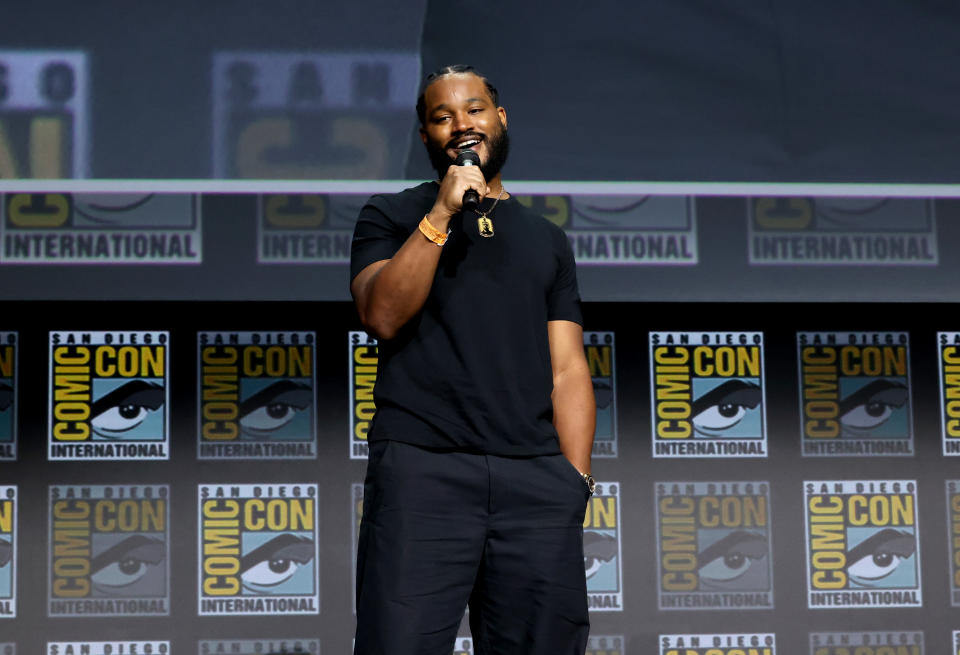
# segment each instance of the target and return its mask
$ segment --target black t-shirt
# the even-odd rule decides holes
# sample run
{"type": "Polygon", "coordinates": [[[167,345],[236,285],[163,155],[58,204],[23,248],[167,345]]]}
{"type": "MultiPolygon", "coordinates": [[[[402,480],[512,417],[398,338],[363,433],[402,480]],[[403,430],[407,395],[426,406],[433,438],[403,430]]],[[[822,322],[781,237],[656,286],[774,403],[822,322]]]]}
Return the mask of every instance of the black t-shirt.
{"type": "MultiPolygon", "coordinates": [[[[475,214],[466,211],[450,220],[451,232],[442,252],[432,287],[422,310],[405,325],[394,339],[380,341],[377,379],[374,396],[377,412],[368,436],[371,441],[391,439],[429,447],[458,449],[489,454],[516,456],[560,453],[552,420],[552,375],[546,322],[560,319],[582,323],[573,254],[564,232],[511,197],[500,201],[491,214],[494,237],[480,236],[475,214]]],[[[435,203],[439,185],[431,182],[395,194],[373,196],[360,212],[352,241],[351,278],[375,261],[392,258],[435,203]]],[[[493,200],[486,198],[480,209],[488,210],[493,200]]]]}

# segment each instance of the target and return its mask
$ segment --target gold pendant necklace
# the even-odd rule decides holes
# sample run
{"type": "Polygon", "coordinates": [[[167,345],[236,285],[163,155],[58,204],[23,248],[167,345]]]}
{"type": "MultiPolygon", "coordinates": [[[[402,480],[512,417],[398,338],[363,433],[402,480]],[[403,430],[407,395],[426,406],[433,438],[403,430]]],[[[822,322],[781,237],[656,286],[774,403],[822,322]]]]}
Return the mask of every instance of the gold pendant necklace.
{"type": "Polygon", "coordinates": [[[491,206],[490,209],[485,212],[481,212],[477,209],[473,210],[478,214],[477,223],[478,232],[480,236],[489,238],[494,236],[494,230],[492,221],[489,216],[493,211],[502,196],[504,190],[501,184],[501,189],[499,195],[491,206]]]}

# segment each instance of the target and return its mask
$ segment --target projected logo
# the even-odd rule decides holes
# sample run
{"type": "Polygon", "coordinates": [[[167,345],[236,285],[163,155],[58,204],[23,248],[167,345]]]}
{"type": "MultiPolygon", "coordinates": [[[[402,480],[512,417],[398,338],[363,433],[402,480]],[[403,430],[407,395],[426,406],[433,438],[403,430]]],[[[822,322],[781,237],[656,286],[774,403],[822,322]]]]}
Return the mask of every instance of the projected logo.
{"type": "Polygon", "coordinates": [[[48,610],[51,617],[80,616],[133,616],[169,614],[169,489],[167,485],[131,485],[127,486],[50,486],[50,533],[48,610]]]}
{"type": "Polygon", "coordinates": [[[0,485],[0,619],[15,618],[17,611],[17,581],[16,574],[18,561],[17,542],[17,486],[0,485]]]}
{"type": "Polygon", "coordinates": [[[892,630],[883,632],[826,632],[810,634],[810,655],[925,655],[923,633],[918,631],[900,631],[892,630]]]}
{"type": "Polygon", "coordinates": [[[350,459],[366,459],[368,452],[367,436],[376,409],[373,395],[378,363],[378,346],[375,338],[362,331],[351,331],[348,336],[350,413],[351,417],[350,428],[350,459]]]}
{"type": "Polygon", "coordinates": [[[693,197],[639,195],[517,195],[517,199],[523,204],[565,230],[570,241],[577,264],[599,264],[632,265],[655,264],[696,265],[698,260],[695,201],[693,197]]]}
{"type": "Polygon", "coordinates": [[[950,557],[950,582],[951,606],[960,607],[960,480],[947,480],[945,484],[946,490],[946,502],[948,541],[948,545],[950,557]]]}
{"type": "Polygon", "coordinates": [[[319,614],[317,484],[228,484],[230,485],[199,485],[199,534],[198,547],[200,563],[198,586],[200,615],[252,615],[319,614]]]}
{"type": "Polygon", "coordinates": [[[315,406],[316,388],[315,353],[315,337],[313,332],[200,332],[198,336],[198,411],[199,459],[299,459],[316,458],[317,424],[315,406]]]}
{"type": "Polygon", "coordinates": [[[368,196],[351,194],[271,194],[258,197],[258,243],[257,262],[263,264],[301,263],[324,264],[348,264],[350,259],[351,240],[356,219],[368,196]]]}
{"type": "Polygon", "coordinates": [[[78,641],[74,642],[47,642],[46,655],[168,655],[170,651],[169,641],[125,641],[95,642],[78,641]]]}
{"type": "Polygon", "coordinates": [[[763,334],[759,332],[650,332],[653,457],[766,457],[767,439],[765,405],[765,380],[763,358],[763,334]]]}
{"type": "Polygon", "coordinates": [[[937,332],[940,391],[941,421],[941,431],[943,443],[943,455],[952,456],[960,455],[960,332],[937,332]]]}
{"type": "Polygon", "coordinates": [[[4,197],[5,216],[0,223],[1,263],[34,264],[195,264],[202,262],[202,237],[199,195],[181,194],[49,194],[12,194],[4,197]]]}
{"type": "Polygon", "coordinates": [[[591,611],[623,611],[622,545],[620,523],[620,486],[618,482],[597,482],[594,495],[588,501],[583,524],[584,562],[586,573],[588,600],[588,606],[591,611]]]}
{"type": "Polygon", "coordinates": [[[658,543],[659,609],[691,609],[698,610],[721,609],[769,609],[773,607],[773,575],[768,482],[659,482],[655,484],[658,543]]]}
{"type": "Polygon", "coordinates": [[[169,429],[168,332],[49,332],[50,367],[48,456],[50,460],[75,460],[168,459],[169,429]]]}
{"type": "Polygon", "coordinates": [[[89,175],[88,162],[89,123],[88,118],[89,88],[86,54],[80,51],[34,50],[20,51],[0,50],[0,179],[45,178],[81,178],[89,175]]]}
{"type": "Polygon", "coordinates": [[[609,635],[590,635],[588,639],[585,655],[625,655],[624,644],[624,637],[620,635],[613,636],[609,635]]]}
{"type": "Polygon", "coordinates": [[[776,655],[775,635],[771,633],[741,633],[737,634],[663,634],[659,636],[660,646],[659,655],[776,655]]]}
{"type": "Polygon", "coordinates": [[[596,403],[597,413],[592,455],[599,458],[616,457],[618,453],[615,360],[614,332],[584,332],[584,348],[592,380],[596,403]]]}
{"type": "Polygon", "coordinates": [[[421,68],[417,54],[370,53],[366,54],[342,53],[316,54],[305,52],[223,52],[213,55],[213,79],[214,177],[222,178],[291,179],[403,179],[408,144],[411,113],[410,100],[416,96],[421,68]]]}
{"type": "Polygon", "coordinates": [[[939,260],[933,199],[865,197],[764,197],[748,199],[749,264],[801,265],[936,265],[939,260]]]}
{"type": "Polygon", "coordinates": [[[18,334],[14,332],[0,332],[0,462],[17,460],[17,449],[18,423],[17,416],[18,404],[17,400],[18,352],[18,334]]]}
{"type": "Polygon", "coordinates": [[[838,607],[921,607],[922,603],[920,570],[919,533],[916,511],[916,482],[911,480],[846,481],[812,481],[804,483],[808,608],[815,609],[838,607]]]}
{"type": "Polygon", "coordinates": [[[912,455],[914,439],[910,398],[909,337],[905,332],[799,332],[797,337],[803,454],[807,456],[880,456],[912,455]]]}
{"type": "Polygon", "coordinates": [[[320,655],[320,645],[318,639],[271,638],[267,639],[219,640],[199,640],[198,645],[198,655],[320,655]]]}

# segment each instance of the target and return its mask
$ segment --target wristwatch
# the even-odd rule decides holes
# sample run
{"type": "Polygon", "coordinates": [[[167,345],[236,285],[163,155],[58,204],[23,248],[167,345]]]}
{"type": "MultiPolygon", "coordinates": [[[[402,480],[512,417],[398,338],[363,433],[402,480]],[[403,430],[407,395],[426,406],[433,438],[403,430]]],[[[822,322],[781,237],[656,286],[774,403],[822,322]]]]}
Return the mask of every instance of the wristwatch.
{"type": "Polygon", "coordinates": [[[591,496],[594,495],[596,487],[596,482],[592,474],[588,473],[581,473],[581,476],[587,486],[589,492],[591,496]]]}

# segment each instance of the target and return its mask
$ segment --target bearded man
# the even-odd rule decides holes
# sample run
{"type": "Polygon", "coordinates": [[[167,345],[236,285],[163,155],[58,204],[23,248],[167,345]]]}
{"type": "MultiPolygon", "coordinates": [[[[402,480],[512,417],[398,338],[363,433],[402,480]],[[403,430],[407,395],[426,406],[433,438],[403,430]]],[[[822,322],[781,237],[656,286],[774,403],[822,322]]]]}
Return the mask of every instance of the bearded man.
{"type": "Polygon", "coordinates": [[[500,172],[508,153],[507,115],[492,84],[470,66],[448,66],[428,76],[417,105],[421,138],[440,178],[396,194],[373,196],[360,213],[352,242],[351,291],[363,326],[380,340],[375,400],[377,411],[368,435],[369,455],[357,563],[357,610],[356,655],[450,655],[466,605],[476,654],[583,655],[589,630],[581,528],[587,500],[593,489],[590,458],[595,422],[594,394],[582,342],[582,322],[573,255],[563,230],[527,209],[504,189],[500,172]],[[457,155],[466,148],[476,152],[480,166],[455,166],[457,155]],[[466,191],[473,190],[481,201],[475,209],[463,206],[466,191]]]}

